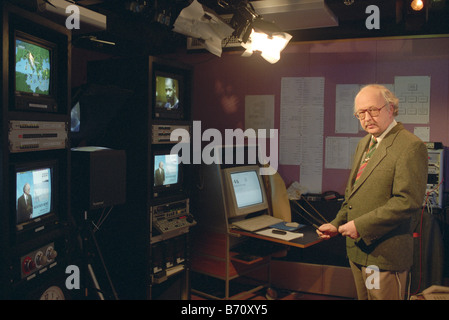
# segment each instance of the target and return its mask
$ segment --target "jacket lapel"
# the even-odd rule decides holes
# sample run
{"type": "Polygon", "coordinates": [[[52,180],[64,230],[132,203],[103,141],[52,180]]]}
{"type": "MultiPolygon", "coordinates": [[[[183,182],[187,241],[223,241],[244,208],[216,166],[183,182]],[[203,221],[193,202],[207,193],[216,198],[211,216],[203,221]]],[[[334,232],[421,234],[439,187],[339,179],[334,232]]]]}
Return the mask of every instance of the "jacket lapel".
{"type": "MultiPolygon", "coordinates": [[[[358,189],[365,181],[370,176],[372,172],[386,156],[390,147],[395,139],[397,135],[403,128],[402,124],[398,123],[383,139],[377,148],[367,165],[359,179],[357,183],[352,190],[351,195],[358,190],[358,189]]],[[[359,164],[366,148],[361,148],[355,158],[359,164]]],[[[351,181],[355,182],[355,176],[358,170],[358,165],[352,172],[351,181]]],[[[369,143],[370,135],[369,135],[363,139],[366,139],[365,144],[369,143]]]]}

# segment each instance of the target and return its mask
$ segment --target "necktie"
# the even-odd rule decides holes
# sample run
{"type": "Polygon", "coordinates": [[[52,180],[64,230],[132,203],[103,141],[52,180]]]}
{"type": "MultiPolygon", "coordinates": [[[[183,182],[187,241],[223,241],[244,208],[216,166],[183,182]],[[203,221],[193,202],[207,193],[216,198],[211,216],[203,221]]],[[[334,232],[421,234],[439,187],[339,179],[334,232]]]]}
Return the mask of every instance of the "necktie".
{"type": "Polygon", "coordinates": [[[365,155],[365,157],[361,164],[357,173],[356,179],[354,185],[360,177],[368,162],[372,156],[375,150],[376,150],[377,140],[375,137],[372,137],[370,144],[367,151],[365,155]]]}

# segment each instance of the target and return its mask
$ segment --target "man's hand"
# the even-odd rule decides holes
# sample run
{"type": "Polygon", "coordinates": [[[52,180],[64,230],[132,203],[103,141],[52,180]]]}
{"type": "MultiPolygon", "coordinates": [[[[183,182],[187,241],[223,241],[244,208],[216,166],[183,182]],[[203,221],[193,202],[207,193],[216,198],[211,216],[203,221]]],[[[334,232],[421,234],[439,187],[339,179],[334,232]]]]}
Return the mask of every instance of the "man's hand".
{"type": "Polygon", "coordinates": [[[338,234],[338,231],[336,227],[329,223],[328,223],[320,226],[316,231],[318,235],[321,239],[329,239],[334,236],[338,234]]]}
{"type": "Polygon", "coordinates": [[[339,225],[338,232],[343,236],[347,236],[353,239],[357,239],[360,236],[356,229],[355,224],[353,220],[352,220],[347,223],[340,226],[339,225]]]}

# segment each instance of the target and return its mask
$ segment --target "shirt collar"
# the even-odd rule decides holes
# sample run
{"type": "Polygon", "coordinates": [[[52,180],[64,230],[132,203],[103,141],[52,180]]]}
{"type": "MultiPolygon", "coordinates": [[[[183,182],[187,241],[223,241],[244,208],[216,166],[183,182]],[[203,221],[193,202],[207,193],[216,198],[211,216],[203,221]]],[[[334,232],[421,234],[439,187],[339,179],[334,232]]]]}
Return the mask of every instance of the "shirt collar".
{"type": "Polygon", "coordinates": [[[393,127],[397,125],[397,123],[395,119],[393,119],[393,120],[387,128],[380,136],[376,138],[377,142],[377,146],[382,140],[388,133],[393,127]]]}

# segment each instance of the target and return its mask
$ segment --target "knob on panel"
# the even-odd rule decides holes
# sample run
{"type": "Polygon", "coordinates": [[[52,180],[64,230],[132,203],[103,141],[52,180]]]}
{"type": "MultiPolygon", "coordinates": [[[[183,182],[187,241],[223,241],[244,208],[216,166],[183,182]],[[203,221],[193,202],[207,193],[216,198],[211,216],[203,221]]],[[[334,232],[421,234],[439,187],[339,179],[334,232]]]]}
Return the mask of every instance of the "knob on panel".
{"type": "Polygon", "coordinates": [[[48,260],[47,261],[47,256],[41,251],[40,251],[36,253],[35,258],[34,260],[37,267],[40,267],[46,264],[48,260]]]}
{"type": "Polygon", "coordinates": [[[51,246],[49,246],[46,251],[46,257],[48,261],[51,261],[55,259],[57,255],[57,251],[51,246]]]}
{"type": "Polygon", "coordinates": [[[29,273],[35,269],[36,268],[36,264],[35,263],[31,257],[26,257],[23,261],[22,265],[22,269],[24,273],[29,273]]]}

